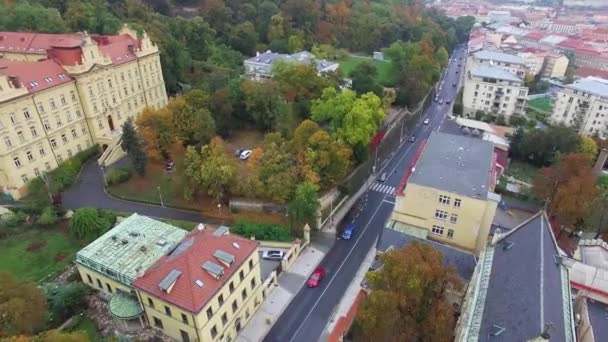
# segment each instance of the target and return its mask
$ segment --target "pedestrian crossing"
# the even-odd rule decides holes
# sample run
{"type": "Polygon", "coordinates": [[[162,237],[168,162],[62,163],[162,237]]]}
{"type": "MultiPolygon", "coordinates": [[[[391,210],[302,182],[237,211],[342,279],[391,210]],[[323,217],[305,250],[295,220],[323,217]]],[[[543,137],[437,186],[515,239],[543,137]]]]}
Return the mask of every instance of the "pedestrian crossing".
{"type": "Polygon", "coordinates": [[[369,188],[373,191],[374,191],[387,194],[390,195],[395,195],[395,187],[390,186],[385,184],[379,183],[375,183],[369,188]]]}

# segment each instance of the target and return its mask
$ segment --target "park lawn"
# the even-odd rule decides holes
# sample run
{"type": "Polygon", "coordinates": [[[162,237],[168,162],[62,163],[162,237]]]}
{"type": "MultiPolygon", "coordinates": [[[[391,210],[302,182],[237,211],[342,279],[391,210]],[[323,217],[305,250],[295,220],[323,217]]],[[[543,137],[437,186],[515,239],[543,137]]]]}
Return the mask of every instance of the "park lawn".
{"type": "Polygon", "coordinates": [[[531,183],[539,170],[537,167],[527,163],[519,161],[512,161],[506,171],[506,174],[524,182],[531,183]]]}
{"type": "Polygon", "coordinates": [[[375,60],[369,57],[364,57],[351,55],[347,58],[339,61],[340,65],[340,69],[344,77],[349,77],[350,73],[357,64],[365,60],[370,61],[375,65],[378,71],[378,82],[382,85],[386,87],[390,87],[394,86],[395,81],[391,72],[391,63],[388,61],[383,61],[375,60]]]}
{"type": "Polygon", "coordinates": [[[539,98],[528,101],[528,106],[539,111],[544,112],[552,112],[554,104],[554,101],[549,97],[541,97],[543,98],[539,98]]]}
{"type": "Polygon", "coordinates": [[[58,228],[29,228],[20,233],[0,240],[0,271],[6,271],[13,274],[17,279],[37,282],[42,280],[49,275],[59,271],[66,267],[72,260],[77,251],[82,247],[79,242],[64,231],[58,228]]]}

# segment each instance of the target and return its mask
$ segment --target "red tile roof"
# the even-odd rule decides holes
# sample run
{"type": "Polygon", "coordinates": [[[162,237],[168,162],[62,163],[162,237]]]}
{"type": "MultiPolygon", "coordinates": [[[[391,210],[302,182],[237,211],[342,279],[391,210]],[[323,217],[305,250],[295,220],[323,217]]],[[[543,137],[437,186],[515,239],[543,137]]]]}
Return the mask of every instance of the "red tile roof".
{"type": "Polygon", "coordinates": [[[97,42],[99,47],[103,54],[111,58],[113,64],[119,65],[136,59],[136,57],[133,52],[140,47],[140,42],[127,34],[122,35],[108,36],[97,36],[91,37],[97,42]]]}
{"type": "Polygon", "coordinates": [[[578,40],[571,39],[567,39],[557,44],[560,47],[573,49],[577,49],[583,46],[585,42],[578,40]]]}
{"type": "Polygon", "coordinates": [[[11,52],[16,52],[38,54],[46,55],[46,50],[53,47],[77,47],[81,45],[83,40],[81,35],[77,34],[51,34],[24,32],[0,32],[0,51],[11,52]]]}
{"type": "Polygon", "coordinates": [[[603,78],[608,79],[608,71],[597,69],[586,67],[580,67],[576,69],[575,74],[577,76],[582,78],[590,76],[594,76],[603,78]]]}
{"type": "Polygon", "coordinates": [[[144,275],[134,281],[133,286],[153,296],[193,313],[198,313],[215,294],[220,289],[229,281],[236,271],[256,250],[258,242],[231,234],[218,236],[214,235],[212,230],[207,229],[202,231],[195,230],[189,234],[181,241],[179,246],[170,254],[162,257],[146,271],[144,275]],[[159,285],[172,270],[177,270],[181,272],[170,292],[168,293],[160,289],[159,285]],[[224,275],[217,279],[201,267],[207,260],[224,267],[224,275]],[[223,251],[234,255],[234,261],[231,266],[227,266],[217,259],[213,254],[219,250],[223,251]],[[205,285],[201,287],[196,284],[197,279],[205,285]]]}
{"type": "Polygon", "coordinates": [[[540,32],[531,32],[527,34],[523,37],[534,40],[539,40],[545,37],[545,34],[544,34],[540,32]]]}
{"type": "Polygon", "coordinates": [[[62,84],[70,82],[72,79],[66,71],[56,62],[50,59],[34,62],[15,61],[4,59],[0,59],[0,73],[10,77],[16,77],[18,82],[27,88],[30,93],[38,92],[62,84]]]}

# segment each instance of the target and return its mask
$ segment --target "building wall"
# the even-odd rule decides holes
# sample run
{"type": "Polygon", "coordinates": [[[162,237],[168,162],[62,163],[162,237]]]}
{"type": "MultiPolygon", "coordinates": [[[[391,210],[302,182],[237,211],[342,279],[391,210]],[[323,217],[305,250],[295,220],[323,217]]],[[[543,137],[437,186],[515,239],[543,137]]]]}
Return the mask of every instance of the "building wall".
{"type": "Polygon", "coordinates": [[[485,244],[493,217],[496,209],[497,203],[491,200],[480,200],[415,184],[408,183],[404,191],[404,196],[397,196],[395,208],[391,218],[396,221],[409,225],[426,229],[429,233],[428,237],[434,240],[470,251],[479,252],[485,244]],[[445,218],[437,218],[438,210],[445,213],[445,218]],[[439,196],[444,196],[448,199],[442,203],[439,196]],[[455,206],[456,200],[460,200],[460,206],[455,206]],[[454,214],[455,220],[451,220],[454,214]]]}
{"type": "Polygon", "coordinates": [[[504,114],[507,118],[515,114],[523,114],[526,107],[526,100],[529,88],[521,86],[521,83],[510,82],[499,80],[488,80],[473,76],[467,73],[464,79],[463,102],[463,111],[465,115],[473,115],[478,110],[489,113],[504,114]],[[497,102],[498,107],[494,106],[497,102]]]}
{"type": "Polygon", "coordinates": [[[261,304],[265,296],[261,276],[261,271],[259,261],[259,254],[257,250],[233,275],[223,288],[218,291],[215,295],[202,309],[199,313],[192,313],[139,290],[138,295],[144,307],[146,316],[151,327],[155,327],[155,318],[162,322],[162,331],[167,335],[177,340],[182,341],[180,330],[187,332],[191,341],[216,341],[237,340],[236,320],[240,320],[242,330],[261,304]],[[233,310],[232,303],[236,301],[238,310],[233,310]],[[165,305],[170,309],[171,317],[165,311],[165,305]],[[182,314],[187,316],[187,325],[182,319],[182,314]],[[241,282],[239,272],[244,272],[244,277],[241,282]],[[230,283],[234,283],[234,291],[230,291],[230,283]],[[226,323],[222,323],[222,317],[226,313],[226,323]],[[219,304],[220,294],[224,300],[223,304],[219,304]],[[207,311],[210,307],[213,315],[208,316],[207,311]],[[218,333],[212,335],[213,326],[218,333]],[[241,294],[246,291],[245,300],[241,294]]]}
{"type": "Polygon", "coordinates": [[[94,289],[102,292],[109,296],[113,295],[118,289],[126,293],[135,293],[134,289],[107,276],[79,263],[76,263],[77,269],[81,277],[82,282],[94,289]]]}
{"type": "Polygon", "coordinates": [[[562,55],[558,57],[551,56],[547,56],[546,61],[545,67],[543,71],[543,76],[551,78],[564,78],[568,67],[569,61],[567,57],[562,55]]]}
{"type": "Polygon", "coordinates": [[[580,134],[585,134],[589,135],[598,134],[601,136],[606,136],[606,132],[608,125],[608,98],[600,97],[590,94],[584,94],[580,92],[576,92],[568,88],[563,88],[558,94],[553,112],[551,116],[551,121],[556,124],[563,124],[574,128],[578,130],[580,134]]]}

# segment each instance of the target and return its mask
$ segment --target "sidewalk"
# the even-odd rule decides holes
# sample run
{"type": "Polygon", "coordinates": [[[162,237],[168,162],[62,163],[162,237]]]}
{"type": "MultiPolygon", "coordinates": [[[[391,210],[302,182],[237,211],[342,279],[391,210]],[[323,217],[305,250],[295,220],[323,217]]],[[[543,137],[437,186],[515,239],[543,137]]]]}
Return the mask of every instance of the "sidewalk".
{"type": "Polygon", "coordinates": [[[356,194],[348,199],[334,214],[333,223],[327,222],[317,234],[311,243],[300,255],[289,270],[280,274],[278,278],[278,283],[265,300],[239,335],[236,341],[245,342],[261,342],[272,327],[274,323],[281,315],[304,285],[310,275],[331,248],[336,239],[336,227],[347,214],[355,203],[367,190],[376,175],[372,175],[356,194]]]}

